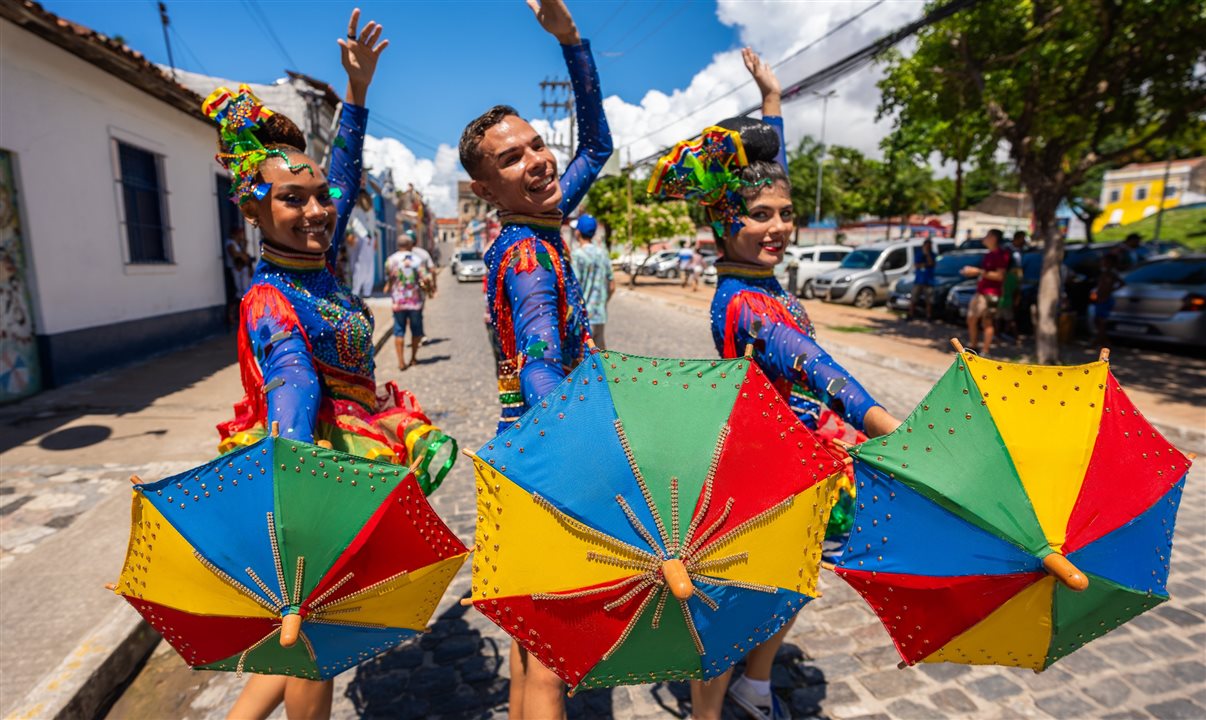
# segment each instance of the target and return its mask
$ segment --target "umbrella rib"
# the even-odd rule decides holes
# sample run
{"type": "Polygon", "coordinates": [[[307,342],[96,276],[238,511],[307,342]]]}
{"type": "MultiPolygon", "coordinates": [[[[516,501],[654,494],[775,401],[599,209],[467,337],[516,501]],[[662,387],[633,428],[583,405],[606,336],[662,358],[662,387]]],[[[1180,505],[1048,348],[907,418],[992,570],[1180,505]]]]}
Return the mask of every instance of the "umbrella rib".
{"type": "Polygon", "coordinates": [[[330,619],[311,615],[306,618],[306,622],[317,624],[352,627],[380,629],[388,628],[390,626],[384,624],[330,619]]]}
{"type": "Polygon", "coordinates": [[[669,595],[669,590],[665,587],[661,587],[658,592],[658,602],[653,615],[651,627],[654,629],[658,629],[660,625],[660,621],[665,608],[666,600],[669,595]]]}
{"type": "Polygon", "coordinates": [[[771,594],[776,594],[779,589],[778,587],[736,580],[731,580],[709,577],[705,580],[710,584],[720,586],[732,587],[771,594]]]}
{"type": "Polygon", "coordinates": [[[689,559],[723,524],[727,519],[731,511],[735,499],[731,497],[726,502],[725,507],[720,515],[708,528],[689,544],[682,556],[685,559],[689,559]]]}
{"type": "Polygon", "coordinates": [[[688,605],[687,600],[679,600],[683,615],[688,629],[696,647],[698,654],[702,656],[705,652],[704,645],[696,627],[688,605]]]}
{"type": "MultiPolygon", "coordinates": [[[[693,515],[686,532],[685,537],[689,540],[698,528],[699,524],[706,515],[710,506],[713,483],[713,476],[716,462],[715,455],[713,461],[713,466],[710,470],[703,487],[703,495],[698,509],[693,515]]],[[[722,437],[727,435],[727,424],[722,431],[722,437]]]]}
{"type": "Polygon", "coordinates": [[[307,636],[304,631],[299,631],[299,635],[308,653],[310,660],[316,662],[317,660],[316,653],[310,640],[307,636]]]}
{"type": "Polygon", "coordinates": [[[276,603],[276,607],[273,608],[274,612],[277,612],[288,604],[279,597],[276,594],[258,575],[251,567],[247,567],[245,571],[260,589],[276,603]]]}
{"type": "Polygon", "coordinates": [[[604,661],[608,660],[622,644],[626,641],[638,622],[646,608],[653,599],[655,593],[650,592],[645,598],[640,605],[629,622],[616,641],[606,653],[601,657],[604,661]]]}
{"type": "Polygon", "coordinates": [[[634,575],[612,584],[606,586],[567,593],[534,593],[530,596],[535,600],[554,600],[575,599],[605,593],[620,588],[633,582],[646,580],[649,573],[641,575],[634,575]]]}
{"type": "Polygon", "coordinates": [[[305,561],[304,556],[299,555],[297,559],[295,577],[293,600],[293,605],[300,605],[300,596],[303,577],[304,563],[305,561]]]}
{"type": "Polygon", "coordinates": [[[625,604],[634,597],[646,589],[656,584],[656,581],[650,577],[646,577],[642,581],[629,590],[619,598],[603,605],[604,611],[610,611],[625,604]]]}
{"type": "Polygon", "coordinates": [[[664,552],[653,537],[636,516],[622,495],[617,494],[616,499],[632,525],[652,549],[655,553],[660,554],[664,557],[664,552]]]}
{"type": "Polygon", "coordinates": [[[278,626],[246,650],[241,654],[236,666],[236,676],[240,678],[244,670],[245,662],[249,654],[267,642],[275,636],[280,633],[282,627],[278,626]]]}
{"type": "Polygon", "coordinates": [[[619,558],[591,551],[587,551],[586,560],[626,569],[651,571],[656,570],[661,566],[655,557],[651,556],[646,560],[634,560],[619,558]]]}
{"type": "Polygon", "coordinates": [[[310,604],[313,607],[321,606],[321,604],[341,587],[354,577],[354,573],[350,572],[339,580],[330,588],[313,600],[310,604]]]}
{"type": "Polygon", "coordinates": [[[289,593],[285,581],[283,566],[276,534],[274,530],[274,516],[272,512],[267,512],[267,520],[268,532],[278,581],[281,591],[280,596],[283,600],[282,604],[288,604],[289,593]]]}
{"type": "Polygon", "coordinates": [[[533,493],[532,498],[535,503],[550,513],[564,526],[574,531],[581,533],[597,543],[612,550],[642,558],[655,557],[648,552],[609,536],[574,519],[563,512],[546,499],[538,494],[533,493]]]}
{"type": "Polygon", "coordinates": [[[362,607],[361,604],[349,607],[343,608],[316,610],[312,610],[310,614],[324,617],[332,615],[353,613],[361,611],[362,607]]]}
{"type": "Polygon", "coordinates": [[[680,545],[679,538],[680,523],[679,500],[679,485],[677,477],[672,477],[670,486],[671,496],[671,522],[672,526],[671,535],[671,539],[668,548],[669,554],[672,556],[676,555],[680,545]]]}
{"type": "Polygon", "coordinates": [[[697,587],[693,587],[693,595],[697,597],[710,609],[714,611],[718,610],[719,606],[717,602],[697,587]]]}
{"type": "Polygon", "coordinates": [[[758,525],[768,522],[770,518],[780,513],[793,505],[795,498],[792,496],[748,519],[719,537],[712,543],[710,552],[722,547],[735,537],[758,525]]]}
{"type": "Polygon", "coordinates": [[[205,567],[237,591],[251,599],[263,607],[275,613],[279,611],[279,606],[274,606],[269,603],[262,597],[252,591],[216,566],[207,559],[198,551],[194,551],[194,557],[205,567]]]}
{"type": "Polygon", "coordinates": [[[394,582],[408,575],[410,571],[401,571],[401,572],[383,579],[362,589],[345,596],[335,599],[326,601],[320,605],[316,605],[311,608],[312,613],[316,611],[321,612],[327,607],[340,603],[358,599],[374,592],[383,586],[394,582]]]}
{"type": "Polygon", "coordinates": [[[717,558],[692,564],[689,570],[693,573],[702,573],[709,570],[714,570],[732,564],[740,562],[748,562],[749,554],[747,551],[721,558],[717,558]]]}
{"type": "Polygon", "coordinates": [[[614,422],[619,441],[640,489],[643,497],[653,517],[664,546],[669,547],[670,543],[663,522],[643,474],[640,470],[624,430],[622,422],[618,417],[614,422]]]}

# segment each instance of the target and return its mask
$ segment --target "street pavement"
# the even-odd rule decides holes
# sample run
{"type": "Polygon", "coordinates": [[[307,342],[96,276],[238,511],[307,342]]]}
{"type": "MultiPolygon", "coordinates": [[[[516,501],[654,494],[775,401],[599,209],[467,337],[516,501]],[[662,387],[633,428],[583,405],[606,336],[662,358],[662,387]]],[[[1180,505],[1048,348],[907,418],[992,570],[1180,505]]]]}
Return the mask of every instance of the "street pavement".
{"type": "MultiPolygon", "coordinates": [[[[1001,668],[935,665],[897,671],[898,658],[878,620],[848,585],[827,573],[822,576],[822,597],[805,608],[789,635],[774,668],[774,686],[796,717],[866,718],[1017,717],[1203,718],[1206,710],[1206,472],[1195,467],[1186,486],[1179,519],[1169,587],[1173,600],[1065,659],[1043,675],[1001,668]]],[[[167,356],[145,364],[178,381],[165,397],[139,397],[131,408],[101,403],[73,408],[70,391],[0,416],[5,439],[0,498],[0,575],[5,583],[64,528],[90,520],[109,504],[129,501],[121,487],[130,471],[151,480],[209,456],[215,422],[225,418],[238,391],[232,343],[221,338],[192,350],[193,361],[206,367],[189,371],[188,354],[167,356]],[[73,429],[93,425],[111,429],[105,441],[57,451],[45,446],[83,444],[101,433],[73,429]]],[[[470,589],[467,564],[438,607],[429,633],[342,675],[336,682],[335,717],[450,718],[505,716],[508,684],[507,637],[481,615],[456,603],[470,589]]],[[[379,381],[394,380],[414,391],[436,423],[472,450],[491,438],[497,416],[496,392],[483,324],[480,284],[457,285],[445,274],[439,296],[429,304],[425,322],[430,338],[415,368],[397,371],[391,342],[377,355],[379,381]]],[[[611,347],[647,355],[710,357],[715,353],[706,321],[707,290],[691,296],[654,288],[621,291],[612,303],[607,335],[611,347]]],[[[108,715],[113,718],[223,718],[244,681],[231,674],[192,671],[162,642],[108,715]]],[[[900,350],[907,363],[889,363],[866,342],[876,334],[826,330],[822,325],[821,341],[894,413],[903,416],[919,401],[948,360],[900,350]]],[[[570,717],[688,717],[687,688],[682,682],[579,693],[569,703],[570,717]]],[[[471,465],[462,459],[430,501],[461,539],[471,543],[476,512],[471,465]]],[[[115,603],[112,595],[81,587],[82,603],[115,603]]],[[[103,573],[115,577],[124,545],[111,551],[118,559],[103,573]]],[[[5,675],[13,665],[5,653],[5,675]]],[[[131,377],[154,375],[145,369],[131,377]]]]}

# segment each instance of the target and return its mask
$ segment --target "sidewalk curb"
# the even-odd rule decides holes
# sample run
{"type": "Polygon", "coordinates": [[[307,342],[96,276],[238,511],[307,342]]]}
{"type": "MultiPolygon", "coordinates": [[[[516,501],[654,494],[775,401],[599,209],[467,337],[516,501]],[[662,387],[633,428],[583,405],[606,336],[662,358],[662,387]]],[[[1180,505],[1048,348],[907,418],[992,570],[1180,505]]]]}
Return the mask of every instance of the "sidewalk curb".
{"type": "Polygon", "coordinates": [[[55,669],[46,675],[4,720],[93,718],[112,698],[113,693],[128,679],[159,642],[160,636],[134,609],[123,603],[111,612],[102,623],[76,646],[55,669]]]}
{"type": "MultiPolygon", "coordinates": [[[[873,352],[857,346],[842,343],[840,333],[828,332],[826,336],[826,346],[839,353],[852,358],[909,374],[932,383],[937,381],[945,373],[945,368],[938,370],[923,364],[907,361],[894,356],[873,352]]],[[[1174,446],[1182,452],[1194,452],[1206,455],[1206,431],[1193,429],[1164,423],[1148,417],[1148,421],[1174,446]]],[[[651,293],[643,293],[643,298],[686,313],[698,315],[708,315],[703,309],[677,302],[671,299],[651,293]]],[[[640,291],[625,287],[625,291],[631,294],[636,294],[640,291]]]]}

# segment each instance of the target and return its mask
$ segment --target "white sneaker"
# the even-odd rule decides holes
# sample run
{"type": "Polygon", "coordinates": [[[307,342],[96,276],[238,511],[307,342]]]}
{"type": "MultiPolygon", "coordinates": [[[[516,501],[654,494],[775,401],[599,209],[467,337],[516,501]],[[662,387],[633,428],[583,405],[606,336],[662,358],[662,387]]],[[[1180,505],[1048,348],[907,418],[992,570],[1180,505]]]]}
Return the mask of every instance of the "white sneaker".
{"type": "Polygon", "coordinates": [[[727,693],[728,697],[751,717],[757,720],[792,720],[789,712],[773,692],[763,695],[756,694],[743,677],[730,684],[727,693]]]}

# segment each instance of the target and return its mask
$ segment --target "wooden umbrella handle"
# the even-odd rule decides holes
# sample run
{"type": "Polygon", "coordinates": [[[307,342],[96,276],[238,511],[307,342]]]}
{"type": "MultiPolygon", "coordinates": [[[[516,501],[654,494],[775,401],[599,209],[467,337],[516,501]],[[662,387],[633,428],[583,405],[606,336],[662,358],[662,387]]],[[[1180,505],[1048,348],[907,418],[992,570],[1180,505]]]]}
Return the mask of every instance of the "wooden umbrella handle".
{"type": "Polygon", "coordinates": [[[1078,592],[1085,590],[1089,584],[1089,579],[1062,554],[1052,552],[1043,559],[1043,565],[1045,570],[1071,590],[1078,592]]]}
{"type": "Polygon", "coordinates": [[[300,632],[302,621],[301,616],[295,613],[291,613],[282,617],[282,621],[280,635],[280,643],[282,647],[287,648],[291,647],[297,642],[300,632]]]}
{"type": "Polygon", "coordinates": [[[694,593],[694,587],[684,563],[679,558],[672,558],[662,562],[661,570],[666,582],[675,598],[679,600],[688,600],[694,593]]]}

